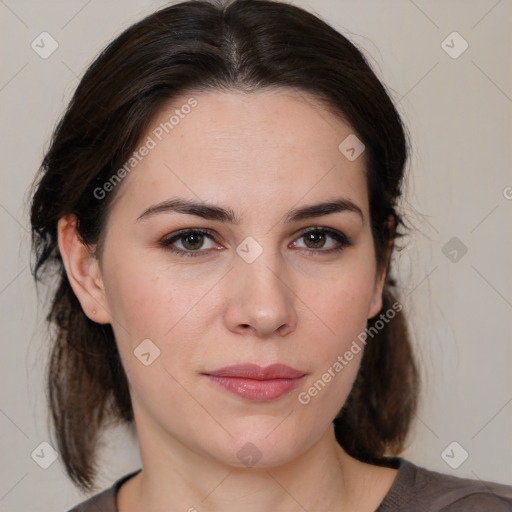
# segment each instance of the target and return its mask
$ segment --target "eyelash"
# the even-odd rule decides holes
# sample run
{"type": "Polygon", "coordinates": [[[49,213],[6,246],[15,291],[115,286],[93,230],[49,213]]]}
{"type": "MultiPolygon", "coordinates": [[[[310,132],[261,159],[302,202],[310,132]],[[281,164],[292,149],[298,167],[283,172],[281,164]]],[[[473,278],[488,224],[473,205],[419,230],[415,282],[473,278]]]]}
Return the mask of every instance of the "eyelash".
{"type": "MultiPolygon", "coordinates": [[[[165,249],[182,257],[196,257],[201,256],[201,253],[210,252],[203,250],[186,250],[178,249],[172,246],[174,242],[183,238],[191,234],[198,234],[205,235],[215,241],[214,231],[206,229],[186,229],[160,241],[160,245],[165,249]]],[[[323,233],[330,236],[340,244],[338,246],[327,250],[303,249],[308,253],[318,257],[319,254],[330,254],[342,251],[345,248],[353,245],[351,241],[342,233],[332,229],[316,227],[302,232],[296,239],[300,239],[309,234],[323,233]]]]}

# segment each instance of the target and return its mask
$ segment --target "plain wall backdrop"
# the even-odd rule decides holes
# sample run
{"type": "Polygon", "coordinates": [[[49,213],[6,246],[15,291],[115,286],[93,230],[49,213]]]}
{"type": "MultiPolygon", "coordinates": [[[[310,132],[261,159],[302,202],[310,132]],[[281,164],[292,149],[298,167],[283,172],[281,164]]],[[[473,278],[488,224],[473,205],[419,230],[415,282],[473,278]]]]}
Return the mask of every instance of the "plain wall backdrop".
{"type": "MultiPolygon", "coordinates": [[[[512,157],[512,3],[507,0],[452,1],[388,0],[297,0],[293,3],[315,12],[358,45],[389,90],[410,132],[412,145],[404,211],[414,228],[392,263],[402,287],[401,299],[409,319],[423,382],[421,404],[412,429],[410,446],[403,456],[430,469],[461,476],[512,483],[512,271],[512,157]]],[[[1,434],[0,511],[63,511],[84,498],[65,476],[59,458],[44,470],[40,443],[49,441],[43,372],[47,353],[44,320],[44,288],[38,299],[30,272],[30,231],[28,219],[27,190],[35,175],[54,128],[83,72],[101,49],[126,27],[167,3],[159,1],[135,1],[76,0],[58,1],[0,0],[1,40],[0,101],[2,112],[0,194],[1,256],[0,276],[1,342],[0,430],[1,434]]],[[[141,466],[135,438],[125,428],[106,433],[101,454],[99,487],[107,487],[117,478],[141,466]]]]}

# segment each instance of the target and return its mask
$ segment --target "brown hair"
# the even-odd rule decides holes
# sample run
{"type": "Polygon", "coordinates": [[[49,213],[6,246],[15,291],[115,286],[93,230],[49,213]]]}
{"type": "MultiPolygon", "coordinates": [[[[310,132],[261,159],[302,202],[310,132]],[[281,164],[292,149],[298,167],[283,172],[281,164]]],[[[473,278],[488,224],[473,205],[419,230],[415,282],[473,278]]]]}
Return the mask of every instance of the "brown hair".
{"type": "MultiPolygon", "coordinates": [[[[269,87],[291,88],[310,93],[347,122],[366,146],[368,194],[376,260],[381,269],[386,263],[386,247],[402,234],[396,228],[405,225],[397,210],[407,156],[407,142],[402,122],[389,96],[359,50],[341,34],[314,15],[296,6],[265,0],[204,1],[194,0],[165,7],[128,28],[102,51],[83,76],[66,111],[55,130],[34,188],[31,208],[32,242],[36,259],[32,270],[37,283],[44,275],[57,278],[47,319],[52,329],[47,381],[49,401],[57,445],[69,476],[81,489],[92,490],[97,470],[94,455],[100,430],[110,421],[133,422],[133,413],[126,379],[111,326],[96,324],[85,315],[67,279],[57,244],[57,221],[66,214],[76,214],[78,233],[84,243],[101,249],[101,237],[114,192],[99,200],[93,192],[123,166],[163,105],[182,93],[205,90],[240,90],[248,92],[269,87]]],[[[418,377],[403,312],[398,311],[392,321],[387,322],[367,344],[359,372],[349,398],[334,421],[336,437],[341,446],[353,457],[377,463],[383,456],[401,452],[416,405],[418,390],[418,377]]],[[[395,302],[392,290],[395,284],[387,269],[383,311],[395,302]]],[[[377,321],[376,317],[368,321],[369,328],[377,321]]]]}

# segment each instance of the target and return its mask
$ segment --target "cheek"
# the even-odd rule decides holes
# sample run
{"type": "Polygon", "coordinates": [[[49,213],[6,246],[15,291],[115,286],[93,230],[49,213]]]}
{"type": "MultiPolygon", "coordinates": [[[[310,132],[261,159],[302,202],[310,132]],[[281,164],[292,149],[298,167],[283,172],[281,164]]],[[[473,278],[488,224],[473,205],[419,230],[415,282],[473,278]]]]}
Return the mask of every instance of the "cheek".
{"type": "Polygon", "coordinates": [[[161,338],[167,335],[177,322],[186,315],[198,293],[197,286],[183,285],[177,277],[175,272],[171,272],[167,269],[151,268],[142,261],[133,258],[124,260],[110,269],[107,274],[109,278],[105,283],[107,298],[113,322],[121,332],[121,338],[130,337],[136,339],[150,337],[161,338]]]}
{"type": "MultiPolygon", "coordinates": [[[[297,395],[298,408],[303,408],[304,420],[314,430],[314,421],[318,420],[322,423],[333,420],[344,404],[351,390],[359,369],[365,346],[361,336],[366,327],[368,307],[368,293],[350,293],[342,289],[322,300],[322,319],[329,328],[328,335],[314,338],[314,344],[304,348],[311,362],[312,372],[304,386],[297,395]]],[[[311,330],[312,338],[316,334],[311,330]]],[[[326,333],[326,328],[321,330],[326,333]]]]}
{"type": "Polygon", "coordinates": [[[365,328],[369,313],[370,305],[374,294],[375,284],[374,268],[372,260],[367,261],[364,254],[359,255],[355,254],[352,258],[341,263],[339,269],[331,271],[330,275],[316,281],[312,279],[306,280],[300,295],[306,305],[318,315],[318,319],[331,329],[327,330],[336,338],[343,339],[365,328]]]}
{"type": "Polygon", "coordinates": [[[334,408],[341,406],[351,388],[358,371],[365,345],[363,334],[366,328],[370,304],[374,289],[374,268],[371,260],[361,253],[360,257],[354,257],[339,271],[320,287],[315,288],[310,281],[300,295],[307,298],[306,305],[315,315],[307,314],[311,318],[309,327],[310,337],[315,340],[314,349],[306,346],[305,350],[310,353],[314,371],[309,383],[315,387],[306,399],[312,399],[318,395],[323,395],[317,402],[332,401],[334,408]],[[315,326],[319,327],[315,339],[315,326]]]}
{"type": "Polygon", "coordinates": [[[111,306],[112,325],[123,366],[127,376],[131,392],[137,397],[136,402],[153,408],[157,411],[171,406],[174,411],[178,410],[184,415],[191,399],[182,391],[188,388],[190,375],[184,370],[193,358],[201,335],[199,331],[198,314],[192,306],[197,302],[197,292],[182,286],[164,272],[146,269],[138,262],[125,260],[110,271],[110,281],[105,283],[109,302],[111,306]]]}
{"type": "Polygon", "coordinates": [[[109,307],[112,319],[112,325],[123,364],[127,373],[131,373],[134,383],[144,386],[144,382],[139,380],[147,377],[149,386],[158,385],[159,379],[163,379],[169,387],[169,376],[165,370],[182,380],[188,378],[186,367],[197,365],[198,349],[208,329],[209,321],[205,308],[209,302],[205,297],[212,285],[209,279],[192,278],[186,273],[163,267],[159,265],[152,267],[134,256],[111,266],[106,274],[109,278],[105,283],[109,307]],[[140,360],[135,357],[140,351],[145,354],[150,351],[150,360],[158,354],[151,366],[151,371],[146,371],[140,360]],[[157,377],[154,367],[162,370],[157,377]],[[147,346],[148,350],[141,348],[147,346]]]}

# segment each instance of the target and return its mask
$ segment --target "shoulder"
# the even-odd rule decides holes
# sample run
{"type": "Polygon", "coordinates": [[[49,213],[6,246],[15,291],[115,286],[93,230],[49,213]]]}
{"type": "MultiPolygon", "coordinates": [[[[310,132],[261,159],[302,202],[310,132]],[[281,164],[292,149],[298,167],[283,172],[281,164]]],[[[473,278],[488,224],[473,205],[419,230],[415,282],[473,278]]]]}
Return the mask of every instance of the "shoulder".
{"type": "Polygon", "coordinates": [[[136,471],[126,475],[117,480],[112,486],[92,496],[86,500],[78,504],[67,512],[117,512],[116,502],[116,498],[119,488],[128,480],[140,472],[140,469],[136,471]]]}
{"type": "Polygon", "coordinates": [[[404,459],[396,458],[398,473],[390,490],[376,512],[464,512],[482,511],[491,512],[512,512],[512,486],[475,479],[457,477],[429,470],[404,459]]]}

